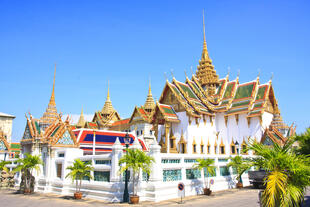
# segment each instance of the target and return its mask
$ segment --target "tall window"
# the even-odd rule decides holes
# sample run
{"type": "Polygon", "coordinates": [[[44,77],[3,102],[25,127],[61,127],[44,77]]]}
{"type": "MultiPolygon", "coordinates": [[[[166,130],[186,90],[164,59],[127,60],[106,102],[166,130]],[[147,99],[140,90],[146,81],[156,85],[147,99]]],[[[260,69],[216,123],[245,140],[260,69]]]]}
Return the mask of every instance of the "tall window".
{"type": "Polygon", "coordinates": [[[201,153],[204,153],[204,145],[201,145],[201,153]]]}
{"type": "Polygon", "coordinates": [[[236,150],[235,145],[231,145],[231,154],[236,154],[236,150]]]}
{"type": "Polygon", "coordinates": [[[62,178],[62,164],[56,164],[56,175],[58,178],[62,178]]]}
{"type": "Polygon", "coordinates": [[[196,153],[196,144],[193,144],[193,153],[196,153]]]}
{"type": "Polygon", "coordinates": [[[220,146],[220,154],[225,154],[225,147],[224,146],[220,146]]]}

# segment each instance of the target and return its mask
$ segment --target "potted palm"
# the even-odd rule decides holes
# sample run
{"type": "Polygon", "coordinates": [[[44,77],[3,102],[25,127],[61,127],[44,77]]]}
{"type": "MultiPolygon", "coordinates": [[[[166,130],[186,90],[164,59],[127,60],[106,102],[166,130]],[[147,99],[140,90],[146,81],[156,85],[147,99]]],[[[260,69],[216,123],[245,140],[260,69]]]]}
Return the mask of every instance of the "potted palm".
{"type": "Polygon", "coordinates": [[[212,191],[210,189],[210,183],[208,182],[208,178],[209,176],[213,176],[215,175],[215,171],[214,160],[212,159],[206,158],[208,159],[197,159],[197,164],[196,162],[193,166],[195,169],[204,170],[204,176],[203,176],[205,188],[204,189],[204,195],[211,195],[212,191]],[[207,177],[207,179],[204,178],[207,177]]]}
{"type": "Polygon", "coordinates": [[[126,171],[126,169],[130,170],[131,169],[133,174],[132,178],[133,184],[133,195],[130,195],[130,203],[135,204],[139,203],[139,197],[137,194],[137,189],[136,185],[139,180],[140,176],[140,172],[141,170],[149,175],[150,173],[150,169],[153,162],[155,161],[154,158],[148,155],[143,151],[136,149],[126,149],[126,154],[125,154],[121,157],[119,161],[119,165],[121,166],[120,170],[120,174],[126,171]]]}
{"type": "Polygon", "coordinates": [[[297,154],[292,146],[295,141],[291,139],[282,146],[281,146],[274,142],[272,147],[257,143],[254,142],[250,144],[249,149],[253,150],[259,159],[257,164],[255,161],[254,164],[266,170],[267,174],[265,181],[265,185],[266,187],[261,196],[261,200],[262,206],[276,207],[277,206],[299,206],[303,202],[306,189],[310,184],[310,170],[309,166],[310,160],[309,156],[301,155],[297,154]]]}
{"type": "Polygon", "coordinates": [[[236,179],[238,181],[236,185],[237,188],[243,188],[243,184],[242,177],[241,177],[245,171],[249,169],[252,166],[250,162],[244,159],[240,156],[236,156],[230,159],[232,160],[227,164],[227,167],[232,167],[236,169],[236,174],[237,172],[236,179]]]}
{"type": "Polygon", "coordinates": [[[40,155],[33,155],[26,153],[24,158],[19,158],[17,161],[18,165],[14,170],[14,172],[21,171],[23,175],[24,180],[21,181],[25,183],[21,183],[21,185],[24,185],[24,190],[23,188],[24,194],[28,194],[32,193],[33,189],[32,189],[34,182],[34,178],[32,174],[34,170],[39,174],[40,170],[40,167],[43,163],[40,157],[40,155]]]}
{"type": "Polygon", "coordinates": [[[89,173],[94,169],[91,165],[90,162],[84,162],[79,159],[75,159],[72,166],[67,167],[66,169],[71,171],[66,175],[66,178],[70,177],[72,180],[72,182],[76,181],[76,191],[74,194],[74,198],[77,199],[81,199],[82,197],[81,187],[83,178],[88,178],[92,179],[92,175],[89,173]]]}

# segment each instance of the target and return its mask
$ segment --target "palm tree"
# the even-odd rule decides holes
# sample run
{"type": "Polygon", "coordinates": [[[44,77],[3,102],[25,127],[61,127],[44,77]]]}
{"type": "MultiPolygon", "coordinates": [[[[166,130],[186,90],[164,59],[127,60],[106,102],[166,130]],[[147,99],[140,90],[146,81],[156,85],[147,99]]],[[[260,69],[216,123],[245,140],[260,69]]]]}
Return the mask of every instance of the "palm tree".
{"type": "Polygon", "coordinates": [[[81,192],[80,193],[83,178],[88,178],[92,179],[92,175],[89,173],[94,169],[91,165],[90,162],[84,162],[79,159],[75,159],[73,165],[66,168],[67,170],[71,170],[70,171],[66,176],[66,178],[70,177],[72,180],[72,182],[76,181],[76,191],[74,195],[77,199],[80,199],[82,195],[81,192]]]}
{"type": "Polygon", "coordinates": [[[258,157],[259,161],[258,165],[263,168],[268,172],[265,182],[266,188],[262,195],[262,202],[263,206],[276,207],[296,206],[300,206],[300,205],[304,199],[304,194],[306,187],[310,185],[310,158],[304,155],[300,155],[296,154],[292,148],[293,140],[284,144],[284,146],[279,146],[276,142],[272,147],[261,144],[255,142],[250,144],[249,149],[253,150],[258,157]]]}
{"type": "Polygon", "coordinates": [[[297,150],[296,148],[298,154],[301,154],[310,155],[310,127],[308,128],[307,128],[305,132],[297,135],[294,138],[298,143],[299,146],[297,148],[297,150]]]}
{"type": "Polygon", "coordinates": [[[40,165],[44,164],[43,163],[40,157],[40,155],[33,155],[26,153],[25,152],[24,158],[19,158],[17,161],[18,165],[14,170],[14,172],[20,171],[24,174],[25,182],[25,187],[24,192],[30,193],[31,192],[31,188],[32,174],[34,170],[39,174],[40,170],[40,165]]]}
{"type": "Polygon", "coordinates": [[[137,197],[137,188],[135,187],[137,179],[138,180],[139,180],[140,174],[140,170],[141,170],[149,175],[151,170],[150,170],[152,163],[156,161],[155,160],[154,158],[148,155],[143,151],[136,149],[126,149],[127,153],[122,156],[119,161],[119,165],[121,166],[120,171],[120,173],[123,173],[127,169],[131,169],[133,173],[133,195],[137,197]]]}
{"type": "Polygon", "coordinates": [[[196,163],[192,166],[196,169],[202,170],[203,169],[207,176],[207,183],[204,175],[203,177],[205,186],[206,186],[205,191],[204,189],[205,194],[211,194],[210,187],[208,180],[209,175],[213,176],[215,175],[215,171],[214,160],[212,159],[206,158],[208,159],[197,159],[197,163],[196,163]]]}
{"type": "Polygon", "coordinates": [[[235,168],[237,172],[237,176],[236,178],[238,182],[237,187],[242,187],[243,182],[242,181],[242,177],[241,177],[244,172],[249,169],[252,165],[250,162],[244,159],[240,156],[236,156],[230,159],[232,160],[227,164],[227,167],[231,167],[235,168]]]}
{"type": "Polygon", "coordinates": [[[8,169],[4,166],[11,163],[10,161],[9,161],[0,161],[0,172],[3,170],[8,171],[8,169]]]}

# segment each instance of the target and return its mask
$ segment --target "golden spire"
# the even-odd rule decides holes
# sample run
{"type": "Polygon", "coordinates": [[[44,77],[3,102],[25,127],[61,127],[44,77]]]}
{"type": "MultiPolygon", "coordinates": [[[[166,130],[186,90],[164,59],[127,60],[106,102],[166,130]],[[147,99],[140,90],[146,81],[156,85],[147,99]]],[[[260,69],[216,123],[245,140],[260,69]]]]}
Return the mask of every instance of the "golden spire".
{"type": "Polygon", "coordinates": [[[203,11],[203,48],[201,60],[208,60],[212,62],[210,58],[209,59],[209,54],[208,54],[206,41],[205,32],[205,22],[204,13],[204,9],[203,11]]]}
{"type": "Polygon", "coordinates": [[[56,69],[56,62],[55,64],[54,77],[53,81],[53,85],[52,92],[49,104],[56,106],[54,105],[56,105],[55,100],[55,83],[56,69]]]}
{"type": "Polygon", "coordinates": [[[152,95],[151,88],[151,81],[149,81],[149,89],[146,101],[144,105],[144,109],[149,112],[151,112],[155,107],[155,103],[152,95]]]}
{"type": "Polygon", "coordinates": [[[83,113],[83,106],[81,110],[81,116],[80,114],[79,120],[77,124],[77,127],[82,128],[84,127],[85,123],[85,121],[83,113]]]}
{"type": "Polygon", "coordinates": [[[210,58],[208,53],[206,40],[205,33],[204,10],[203,12],[203,48],[202,53],[201,60],[199,60],[199,64],[197,68],[196,75],[200,83],[205,89],[206,90],[208,95],[212,95],[216,92],[216,88],[219,84],[219,78],[212,64],[212,60],[210,58]]]}
{"type": "Polygon", "coordinates": [[[58,116],[55,100],[55,85],[56,69],[56,65],[55,63],[54,77],[53,81],[53,85],[51,97],[47,108],[40,120],[42,121],[40,122],[44,125],[43,128],[45,128],[49,125],[53,123],[54,121],[59,119],[59,114],[58,116]]]}
{"type": "Polygon", "coordinates": [[[109,80],[108,82],[108,89],[106,101],[103,108],[102,109],[101,113],[102,111],[102,113],[107,115],[110,114],[115,111],[112,105],[112,103],[110,99],[109,88],[109,80]]]}

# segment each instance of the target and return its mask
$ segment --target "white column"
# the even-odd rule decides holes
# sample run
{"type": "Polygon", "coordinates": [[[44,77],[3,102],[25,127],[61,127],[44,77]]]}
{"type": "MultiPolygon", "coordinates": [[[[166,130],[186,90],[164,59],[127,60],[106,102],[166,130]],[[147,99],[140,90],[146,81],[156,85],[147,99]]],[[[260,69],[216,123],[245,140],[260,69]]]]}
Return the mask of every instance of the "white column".
{"type": "Polygon", "coordinates": [[[117,182],[121,181],[121,175],[119,173],[119,168],[120,170],[119,164],[119,160],[121,157],[123,153],[123,147],[120,143],[119,138],[117,137],[115,142],[113,146],[112,147],[111,160],[111,164],[110,181],[113,182],[117,182]]]}
{"type": "Polygon", "coordinates": [[[160,152],[161,148],[158,144],[155,138],[152,144],[151,144],[149,148],[150,150],[149,155],[153,157],[155,160],[155,161],[152,166],[151,169],[150,177],[149,181],[153,182],[162,181],[162,174],[161,163],[161,159],[160,152]]]}

